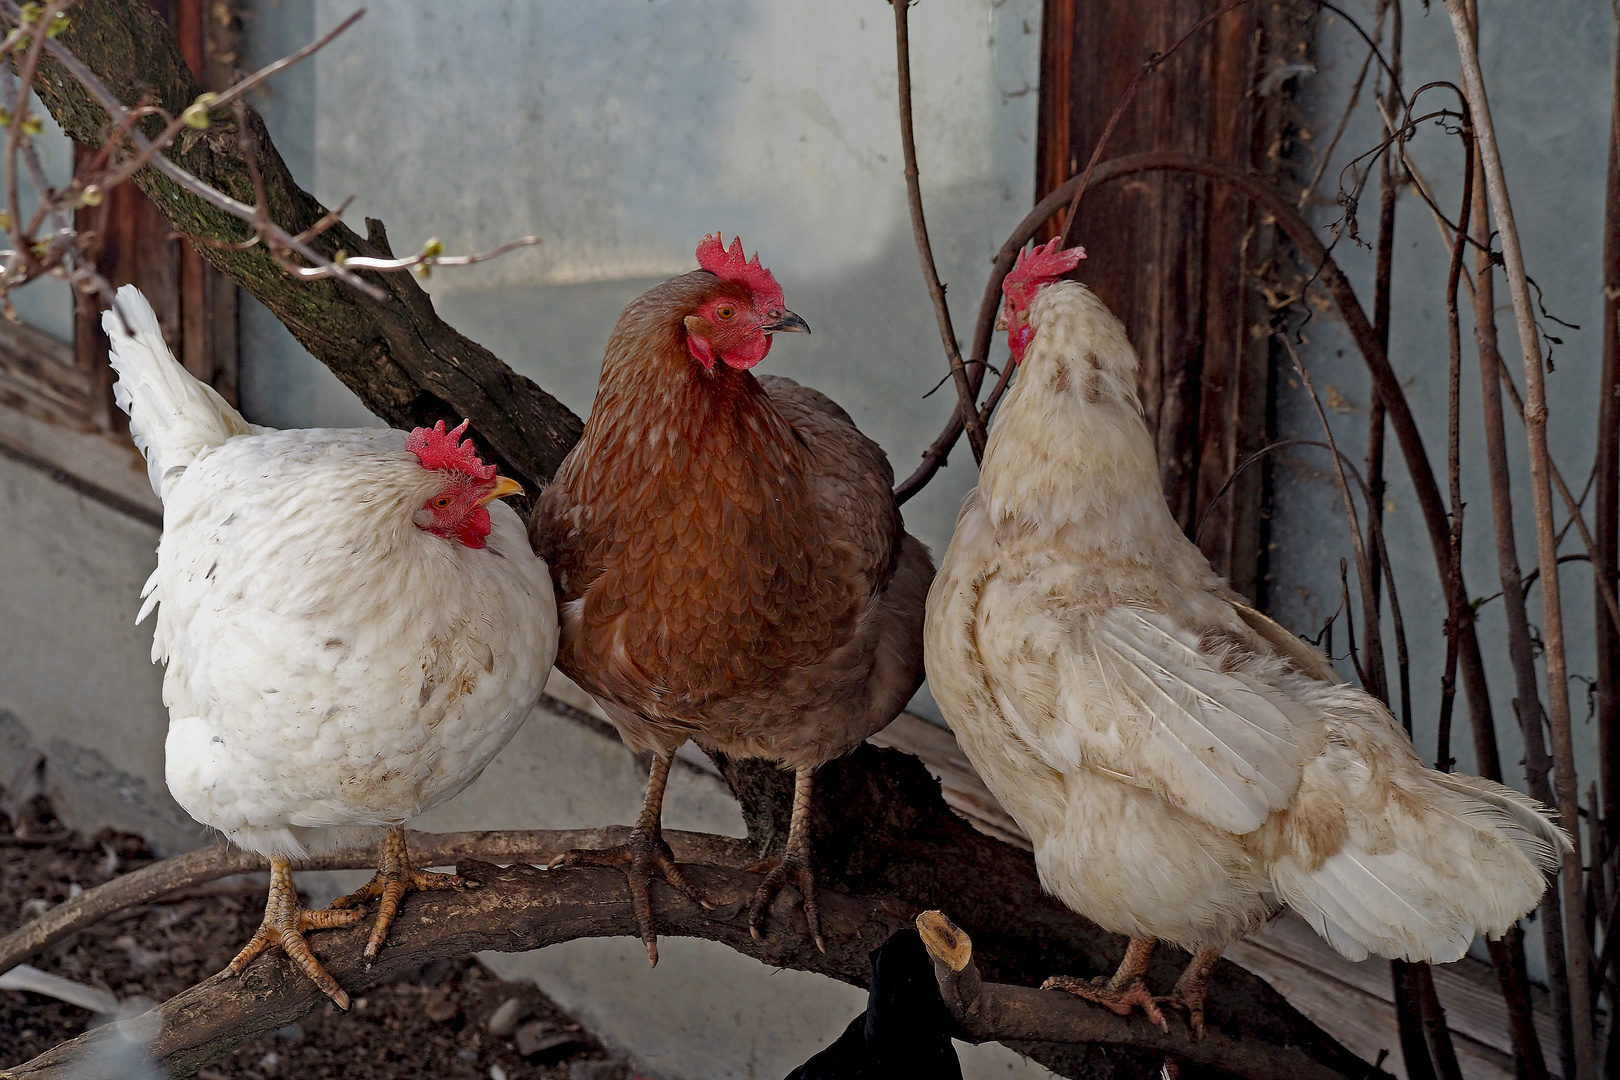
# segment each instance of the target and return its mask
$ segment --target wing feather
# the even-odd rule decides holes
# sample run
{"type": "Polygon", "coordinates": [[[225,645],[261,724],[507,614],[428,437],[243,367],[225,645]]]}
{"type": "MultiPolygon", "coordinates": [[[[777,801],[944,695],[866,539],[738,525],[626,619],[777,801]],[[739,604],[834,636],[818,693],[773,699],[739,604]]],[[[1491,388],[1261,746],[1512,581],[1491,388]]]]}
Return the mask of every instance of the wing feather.
{"type": "Polygon", "coordinates": [[[1320,722],[1313,712],[1264,679],[1224,667],[1224,655],[1208,651],[1197,633],[1177,628],[1161,615],[1121,604],[1089,618],[1048,604],[1013,612],[992,602],[1004,617],[979,628],[979,648],[1018,735],[1051,767],[1060,771],[1085,768],[1152,791],[1203,822],[1239,834],[1251,833],[1290,801],[1298,787],[1307,747],[1315,745],[1320,722]]]}

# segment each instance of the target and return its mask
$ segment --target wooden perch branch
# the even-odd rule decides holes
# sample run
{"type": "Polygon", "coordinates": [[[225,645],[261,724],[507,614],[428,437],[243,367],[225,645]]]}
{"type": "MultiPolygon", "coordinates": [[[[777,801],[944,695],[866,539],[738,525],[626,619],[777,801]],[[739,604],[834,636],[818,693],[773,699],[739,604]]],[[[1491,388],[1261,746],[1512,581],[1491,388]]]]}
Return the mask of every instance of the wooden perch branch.
{"type": "MultiPolygon", "coordinates": [[[[504,869],[483,862],[459,862],[456,870],[482,886],[462,893],[415,894],[403,908],[381,955],[368,968],[362,955],[371,920],[341,930],[312,934],[308,940],[326,969],[353,994],[412,971],[427,962],[483,950],[525,951],[580,938],[636,935],[637,929],[621,873],[585,868],[546,871],[523,865],[504,869]]],[[[858,985],[867,979],[868,953],[908,921],[906,911],[888,903],[822,892],[821,913],[830,948],[823,956],[805,935],[802,918],[758,942],[750,936],[747,913],[758,877],[730,868],[694,866],[688,875],[717,906],[710,912],[659,881],[652,886],[661,933],[717,941],[768,964],[811,970],[858,985]]],[[[258,959],[239,979],[215,976],[155,1008],[162,1027],[149,1044],[150,1056],[181,1078],[259,1035],[296,1022],[328,999],[278,951],[258,959]]],[[[149,1031],[159,1026],[139,1017],[92,1031],[0,1075],[1,1080],[91,1080],[99,1048],[125,1031],[149,1031]]],[[[552,834],[572,844],[581,834],[552,834]]]]}
{"type": "MultiPolygon", "coordinates": [[[[729,769],[756,834],[756,843],[696,833],[666,832],[677,859],[697,866],[700,884],[724,904],[706,914],[667,889],[654,894],[662,935],[709,937],[767,962],[864,984],[868,973],[866,952],[922,909],[947,904],[982,943],[986,971],[995,979],[1036,984],[1052,973],[1104,971],[1117,962],[1124,940],[1103,933],[1042,893],[1030,854],[978,832],[944,806],[937,782],[909,755],[868,746],[822,769],[825,795],[813,826],[829,873],[837,870],[844,892],[822,891],[823,919],[838,910],[825,957],[803,937],[802,917],[791,917],[763,943],[753,943],[742,908],[758,879],[737,869],[756,858],[765,821],[788,811],[770,795],[769,783],[792,777],[768,766],[729,769]]],[[[411,897],[374,977],[357,964],[365,928],[313,936],[316,952],[351,993],[434,958],[480,949],[523,950],[574,937],[634,933],[621,877],[612,873],[576,888],[574,872],[530,875],[526,871],[490,879],[519,892],[496,905],[489,893],[411,897]],[[580,917],[583,905],[599,920],[580,917]]],[[[256,964],[243,983],[213,980],[163,1006],[165,1060],[171,1069],[191,1069],[260,1032],[284,1025],[325,1001],[278,957],[256,964]],[[278,973],[272,985],[254,982],[254,972],[278,973]]],[[[220,877],[263,869],[262,859],[221,846],[167,860],[97,887],[51,910],[40,920],[0,940],[0,966],[8,967],[113,911],[220,877]]],[[[1223,962],[1215,972],[1209,1020],[1229,1035],[1291,1047],[1334,1072],[1365,1076],[1369,1067],[1309,1023],[1258,978],[1223,962]]],[[[569,847],[606,845],[624,839],[626,828],[409,835],[419,865],[454,865],[467,874],[469,857],[528,865],[569,847]]],[[[1159,1075],[1161,1049],[1118,1041],[1092,1046],[1045,1041],[1017,1047],[1063,1076],[1146,1080],[1159,1075]]],[[[371,867],[375,851],[355,849],[317,857],[304,865],[323,869],[371,867]]],[[[67,1051],[58,1049],[12,1073],[18,1076],[63,1076],[67,1051]]],[[[1171,980],[1177,958],[1168,954],[1150,978],[1171,980]]],[[[86,1039],[74,1043],[76,1053],[96,1044],[86,1039]]]]}
{"type": "MultiPolygon", "coordinates": [[[[173,857],[116,878],[57,905],[37,919],[0,939],[0,975],[61,939],[116,912],[188,888],[233,875],[266,871],[265,858],[223,843],[173,857]]],[[[453,865],[460,859],[477,858],[505,863],[547,864],[558,853],[579,847],[604,847],[623,842],[631,831],[625,826],[578,830],[508,830],[438,834],[409,831],[406,836],[413,859],[420,866],[453,865]]],[[[753,850],[746,842],[708,834],[666,830],[665,835],[679,861],[740,868],[756,860],[753,850]]],[[[300,863],[298,870],[372,869],[375,865],[376,845],[323,852],[300,863]]]]}
{"type": "Polygon", "coordinates": [[[933,909],[917,916],[915,924],[934,964],[936,977],[946,1008],[974,1041],[1043,1042],[1126,1045],[1155,1051],[1192,1065],[1202,1066],[1256,1080],[1341,1080],[1385,1075],[1369,1068],[1349,1075],[1315,1061],[1296,1048],[1234,1038],[1209,1026],[1201,1039],[1183,1025],[1173,1025],[1167,1033],[1142,1016],[1120,1017],[1106,1009],[1065,993],[983,981],[974,960],[971,939],[941,912],[933,909]]]}

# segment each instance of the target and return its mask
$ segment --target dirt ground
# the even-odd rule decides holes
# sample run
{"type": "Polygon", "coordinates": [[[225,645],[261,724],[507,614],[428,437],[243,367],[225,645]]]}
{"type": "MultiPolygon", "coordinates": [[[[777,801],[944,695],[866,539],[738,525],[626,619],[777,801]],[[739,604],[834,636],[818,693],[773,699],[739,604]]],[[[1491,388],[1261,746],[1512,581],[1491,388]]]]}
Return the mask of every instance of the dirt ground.
{"type": "MultiPolygon", "coordinates": [[[[407,1080],[418,1077],[439,1080],[628,1080],[632,1072],[533,986],[504,982],[470,958],[430,963],[404,979],[368,990],[345,1016],[329,1005],[296,1024],[246,1045],[196,1074],[203,1080],[407,1080]]],[[[255,931],[263,910],[262,886],[231,885],[170,895],[164,901],[129,909],[62,941],[31,961],[35,967],[112,993],[128,1006],[167,998],[223,968],[255,931]]],[[[139,837],[105,831],[88,839],[61,828],[42,796],[17,812],[17,822],[0,815],[0,933],[6,933],[70,896],[151,862],[154,857],[139,837]]],[[[0,1068],[15,1066],[84,1031],[96,1018],[83,1009],[32,993],[0,990],[0,1068]]]]}

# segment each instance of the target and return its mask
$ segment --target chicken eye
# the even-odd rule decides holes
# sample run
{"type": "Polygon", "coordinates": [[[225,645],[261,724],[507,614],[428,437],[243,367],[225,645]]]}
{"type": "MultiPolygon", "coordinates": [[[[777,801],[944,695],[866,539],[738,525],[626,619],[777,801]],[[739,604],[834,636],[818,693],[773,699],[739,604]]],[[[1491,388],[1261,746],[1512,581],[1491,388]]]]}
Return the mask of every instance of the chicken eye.
{"type": "Polygon", "coordinates": [[[433,505],[438,509],[442,510],[447,508],[451,505],[453,500],[447,496],[441,496],[433,500],[433,505]]]}
{"type": "Polygon", "coordinates": [[[723,305],[716,309],[716,313],[717,317],[723,320],[728,320],[734,317],[736,310],[732,305],[723,305]]]}

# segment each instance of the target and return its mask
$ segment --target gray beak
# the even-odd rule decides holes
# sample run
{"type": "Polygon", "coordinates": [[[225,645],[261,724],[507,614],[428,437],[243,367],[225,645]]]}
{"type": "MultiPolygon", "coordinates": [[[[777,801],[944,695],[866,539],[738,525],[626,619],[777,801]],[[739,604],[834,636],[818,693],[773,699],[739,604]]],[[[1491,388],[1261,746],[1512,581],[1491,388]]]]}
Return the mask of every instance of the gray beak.
{"type": "Polygon", "coordinates": [[[784,311],[775,319],[764,324],[761,329],[767,333],[788,332],[797,332],[810,333],[810,327],[801,317],[790,311],[784,311]]]}

